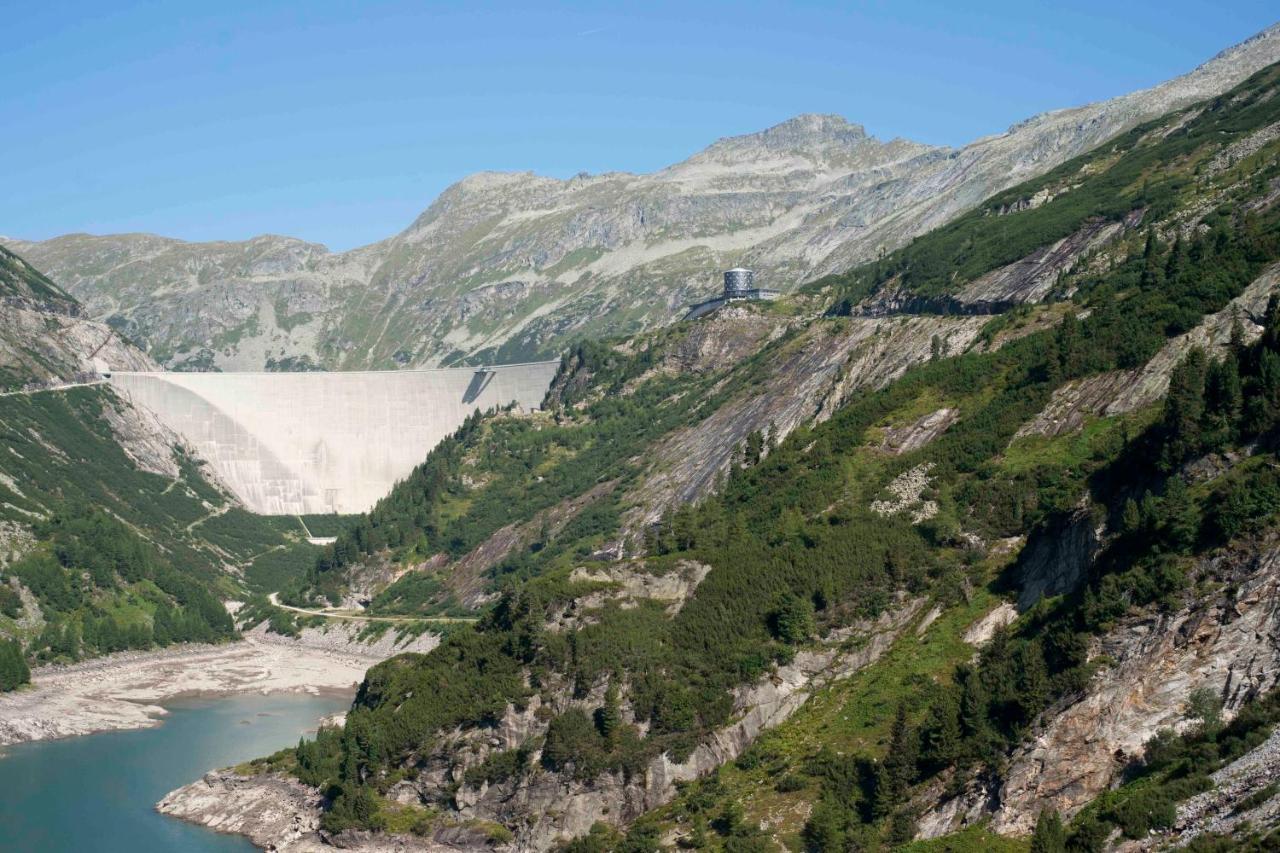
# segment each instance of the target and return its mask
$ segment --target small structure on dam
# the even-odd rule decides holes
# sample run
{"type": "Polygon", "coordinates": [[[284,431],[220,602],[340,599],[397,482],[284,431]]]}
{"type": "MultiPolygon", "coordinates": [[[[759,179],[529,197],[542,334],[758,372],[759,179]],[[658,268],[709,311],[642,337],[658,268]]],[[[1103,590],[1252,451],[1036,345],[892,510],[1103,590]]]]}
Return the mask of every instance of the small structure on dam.
{"type": "Polygon", "coordinates": [[[527,412],[539,408],[560,363],[555,361],[481,368],[356,372],[228,373],[110,372],[108,382],[133,404],[153,412],[161,422],[180,435],[248,509],[263,514],[354,513],[366,511],[423,460],[438,442],[456,430],[470,413],[515,403],[527,412]]]}

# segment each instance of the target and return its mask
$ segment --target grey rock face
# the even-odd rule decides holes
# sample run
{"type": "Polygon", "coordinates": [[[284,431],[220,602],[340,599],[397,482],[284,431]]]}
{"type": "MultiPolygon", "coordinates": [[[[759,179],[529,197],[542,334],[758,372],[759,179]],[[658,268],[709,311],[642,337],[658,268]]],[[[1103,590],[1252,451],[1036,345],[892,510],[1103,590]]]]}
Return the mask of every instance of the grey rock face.
{"type": "Polygon", "coordinates": [[[1018,573],[1020,590],[1017,605],[1019,610],[1026,611],[1043,597],[1058,595],[1072,590],[1085,579],[1088,568],[1102,547],[1104,530],[1093,517],[1088,506],[1082,506],[1064,524],[1039,531],[1029,541],[1019,556],[1018,573]]]}
{"type": "Polygon", "coordinates": [[[1262,333],[1262,318],[1271,295],[1280,292],[1280,264],[1268,268],[1222,311],[1206,316],[1196,328],[1169,341],[1154,358],[1141,368],[1108,372],[1069,382],[1058,388],[1045,408],[1015,434],[1015,440],[1030,435],[1058,436],[1079,429],[1088,417],[1121,415],[1159,401],[1166,393],[1173,368],[1196,346],[1213,356],[1219,355],[1229,344],[1233,325],[1238,319],[1245,343],[1254,341],[1262,333]]]}
{"type": "MultiPolygon", "coordinates": [[[[934,837],[988,817],[993,828],[1004,834],[1031,833],[1038,813],[1045,808],[1057,809],[1067,820],[1117,779],[1128,761],[1141,756],[1146,742],[1160,729],[1184,726],[1186,698],[1194,691],[1206,687],[1222,697],[1228,718],[1247,700],[1274,687],[1280,667],[1280,549],[1273,535],[1264,541],[1240,545],[1200,561],[1196,575],[1223,581],[1223,591],[1207,598],[1188,595],[1181,609],[1169,614],[1137,614],[1124,620],[1093,650],[1114,662],[1096,676],[1083,697],[1075,697],[1048,711],[1031,739],[1011,755],[1002,786],[995,792],[977,787],[930,810],[920,821],[922,835],[934,837]]],[[[1221,812],[1212,800],[1192,801],[1179,812],[1188,827],[1221,812]]],[[[1247,789],[1262,788],[1248,764],[1223,773],[1247,789]]],[[[1265,760],[1270,751],[1254,757],[1265,760]]]]}
{"type": "Polygon", "coordinates": [[[387,240],[340,254],[290,237],[264,236],[240,243],[190,243],[144,234],[106,236],[70,235],[38,243],[9,241],[9,245],[80,298],[93,318],[111,318],[167,365],[256,370],[292,357],[333,368],[432,366],[464,358],[509,362],[550,354],[577,335],[630,332],[664,323],[716,290],[715,270],[740,263],[755,268],[763,285],[783,290],[856,264],[946,222],[993,193],[1041,173],[1143,121],[1223,91],[1280,57],[1280,29],[1273,27],[1180,78],[1112,100],[1040,115],[954,151],[901,140],[880,141],[838,116],[804,115],[758,133],[722,140],[681,163],[648,175],[613,173],[560,180],[528,174],[476,174],[447,189],[408,229],[387,240]]]}

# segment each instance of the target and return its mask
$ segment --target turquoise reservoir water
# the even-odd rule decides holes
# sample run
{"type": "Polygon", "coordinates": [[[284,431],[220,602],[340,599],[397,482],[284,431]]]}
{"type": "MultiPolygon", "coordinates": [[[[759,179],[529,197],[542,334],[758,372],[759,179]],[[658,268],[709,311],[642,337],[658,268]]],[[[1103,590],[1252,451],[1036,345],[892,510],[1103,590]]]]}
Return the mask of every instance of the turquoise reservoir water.
{"type": "Polygon", "coordinates": [[[323,715],[347,708],[351,699],[337,696],[257,695],[186,701],[168,706],[171,712],[160,727],[5,747],[0,762],[0,850],[36,853],[150,853],[156,851],[247,853],[256,849],[241,837],[226,836],[158,814],[153,807],[167,792],[200,778],[207,770],[237,763],[296,744],[301,734],[312,732],[323,715]]]}

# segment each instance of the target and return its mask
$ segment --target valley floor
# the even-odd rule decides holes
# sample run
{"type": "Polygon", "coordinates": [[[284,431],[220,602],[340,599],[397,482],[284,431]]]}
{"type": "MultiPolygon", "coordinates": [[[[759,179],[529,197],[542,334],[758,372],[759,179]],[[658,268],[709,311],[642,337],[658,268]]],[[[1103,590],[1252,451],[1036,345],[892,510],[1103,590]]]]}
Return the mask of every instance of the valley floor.
{"type": "Polygon", "coordinates": [[[352,693],[370,666],[392,653],[376,645],[367,649],[339,643],[324,644],[293,640],[258,630],[247,634],[243,641],[221,645],[191,645],[159,651],[121,653],[68,666],[52,666],[35,669],[30,687],[0,696],[0,745],[81,735],[112,730],[143,728],[158,725],[166,712],[161,703],[185,696],[247,693],[344,691],[352,693]]]}

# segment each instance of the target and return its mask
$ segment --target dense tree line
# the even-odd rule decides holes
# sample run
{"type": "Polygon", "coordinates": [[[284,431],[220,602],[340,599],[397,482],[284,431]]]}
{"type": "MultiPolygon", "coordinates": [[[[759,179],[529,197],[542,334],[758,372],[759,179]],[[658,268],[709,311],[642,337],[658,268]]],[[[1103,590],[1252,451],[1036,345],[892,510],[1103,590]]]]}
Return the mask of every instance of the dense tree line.
{"type": "Polygon", "coordinates": [[[35,526],[39,546],[7,569],[36,596],[46,625],[26,651],[38,659],[72,659],[130,649],[147,648],[181,642],[211,642],[234,637],[234,624],[220,601],[204,582],[175,568],[164,556],[125,524],[103,512],[85,507],[69,507],[35,526]]]}

